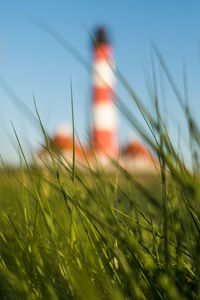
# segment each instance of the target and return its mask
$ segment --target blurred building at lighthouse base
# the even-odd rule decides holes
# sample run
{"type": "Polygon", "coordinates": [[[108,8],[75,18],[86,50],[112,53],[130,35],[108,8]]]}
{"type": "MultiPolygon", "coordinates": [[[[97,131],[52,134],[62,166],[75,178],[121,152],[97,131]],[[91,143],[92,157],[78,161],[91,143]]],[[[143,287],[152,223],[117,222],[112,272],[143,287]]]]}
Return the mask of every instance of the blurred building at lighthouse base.
{"type": "Polygon", "coordinates": [[[51,152],[58,161],[67,164],[72,164],[73,160],[73,147],[74,147],[76,167],[87,170],[88,164],[93,169],[104,167],[103,168],[108,171],[114,171],[118,165],[127,170],[133,172],[140,172],[151,173],[156,171],[158,165],[158,161],[156,157],[150,153],[150,152],[141,141],[137,138],[132,138],[125,146],[120,148],[118,155],[114,157],[108,155],[108,153],[104,153],[98,149],[93,148],[92,145],[80,144],[80,142],[75,139],[73,144],[73,139],[69,124],[61,123],[58,128],[55,134],[49,142],[49,147],[46,145],[38,152],[37,157],[37,161],[41,164],[51,163],[51,156],[49,152],[49,148],[50,146],[51,152]]]}
{"type": "Polygon", "coordinates": [[[134,138],[122,149],[122,153],[120,158],[120,162],[123,168],[124,168],[131,171],[152,172],[156,171],[158,165],[158,161],[157,159],[138,138],[134,138]]]}

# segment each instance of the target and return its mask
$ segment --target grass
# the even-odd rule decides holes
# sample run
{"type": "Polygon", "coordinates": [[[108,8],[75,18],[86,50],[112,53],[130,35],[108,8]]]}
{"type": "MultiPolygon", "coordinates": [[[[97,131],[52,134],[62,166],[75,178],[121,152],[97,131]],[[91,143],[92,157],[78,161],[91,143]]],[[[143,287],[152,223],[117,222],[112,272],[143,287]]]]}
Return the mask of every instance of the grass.
{"type": "MultiPolygon", "coordinates": [[[[135,198],[129,196],[134,194],[132,185],[125,183],[127,192],[120,186],[121,191],[114,186],[115,182],[96,174],[95,185],[90,182],[94,180],[88,175],[80,174],[81,180],[76,185],[75,192],[71,178],[64,170],[60,170],[62,186],[65,192],[64,196],[56,179],[56,174],[52,171],[45,175],[41,175],[37,170],[31,169],[33,178],[29,178],[28,170],[4,170],[1,174],[2,179],[1,190],[1,258],[1,296],[10,299],[69,299],[80,298],[103,299],[119,299],[132,296],[134,278],[131,278],[133,274],[139,272],[128,263],[135,264],[134,259],[127,255],[133,246],[140,257],[144,250],[136,239],[142,240],[142,234],[149,244],[151,227],[140,215],[139,210],[134,209],[138,204],[135,198]],[[37,190],[32,185],[33,179],[37,190]],[[102,184],[106,187],[102,191],[102,184]]],[[[151,267],[152,261],[151,255],[145,255],[145,263],[151,267]]],[[[137,294],[141,290],[138,285],[137,294]]]]}
{"type": "MultiPolygon", "coordinates": [[[[85,171],[76,168],[75,152],[73,148],[73,164],[63,164],[59,158],[52,153],[49,140],[36,109],[37,116],[52,160],[51,164],[43,168],[35,164],[31,166],[27,162],[19,141],[19,146],[25,165],[16,169],[10,168],[2,163],[0,176],[0,299],[85,299],[89,300],[104,299],[153,299],[200,299],[200,195],[198,163],[198,151],[200,143],[200,133],[187,104],[181,96],[158,50],[153,46],[162,67],[186,117],[189,132],[193,170],[189,170],[175,149],[168,135],[167,128],[160,111],[157,92],[155,88],[153,95],[155,114],[150,114],[122,75],[116,69],[116,73],[139,108],[143,116],[150,134],[137,121],[127,107],[118,98],[118,105],[121,111],[142,137],[159,159],[158,174],[154,176],[146,175],[134,175],[125,170],[114,160],[116,171],[112,175],[103,170],[94,171],[89,168],[85,171]]],[[[73,126],[73,141],[75,137],[74,124],[73,126]]],[[[73,114],[73,95],[72,98],[72,116],[73,114]]]]}

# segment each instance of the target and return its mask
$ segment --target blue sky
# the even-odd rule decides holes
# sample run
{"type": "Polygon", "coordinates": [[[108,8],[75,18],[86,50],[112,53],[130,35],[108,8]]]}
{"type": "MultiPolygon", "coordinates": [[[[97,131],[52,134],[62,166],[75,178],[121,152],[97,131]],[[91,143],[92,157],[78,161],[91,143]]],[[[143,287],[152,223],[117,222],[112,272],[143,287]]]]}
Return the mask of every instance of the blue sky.
{"type": "MultiPolygon", "coordinates": [[[[154,41],[160,50],[181,91],[183,90],[182,71],[183,61],[186,65],[190,100],[190,104],[198,121],[200,105],[199,101],[200,57],[200,2],[196,1],[126,0],[127,1],[111,0],[94,1],[90,0],[79,1],[55,0],[16,0],[1,1],[0,16],[0,76],[16,93],[30,109],[34,111],[33,98],[34,93],[41,118],[46,128],[50,134],[54,134],[57,126],[61,121],[71,121],[70,96],[70,76],[72,77],[76,128],[82,140],[87,140],[88,121],[91,90],[91,77],[82,65],[67,51],[60,46],[54,39],[35,24],[32,20],[37,19],[49,25],[66,38],[89,61],[91,60],[90,45],[89,37],[85,27],[91,32],[97,25],[106,25],[110,31],[114,48],[116,64],[146,105],[150,108],[150,101],[145,82],[146,70],[150,69],[150,57],[151,53],[150,40],[154,41]]],[[[17,162],[16,140],[12,129],[11,122],[14,124],[26,153],[31,149],[37,150],[43,139],[41,133],[12,101],[4,91],[0,81],[0,134],[1,142],[0,153],[7,162],[17,162]]],[[[168,122],[173,142],[178,143],[178,132],[177,128],[181,128],[181,134],[184,140],[186,131],[185,121],[177,102],[167,83],[164,79],[165,95],[161,101],[168,118],[168,122]]],[[[126,143],[133,131],[122,116],[120,116],[120,134],[121,142],[126,143]]],[[[117,90],[123,100],[140,120],[140,116],[127,93],[119,83],[117,83],[117,90]]],[[[163,75],[155,59],[155,63],[159,74],[163,75]]],[[[183,147],[182,151],[187,155],[187,150],[183,147]]]]}

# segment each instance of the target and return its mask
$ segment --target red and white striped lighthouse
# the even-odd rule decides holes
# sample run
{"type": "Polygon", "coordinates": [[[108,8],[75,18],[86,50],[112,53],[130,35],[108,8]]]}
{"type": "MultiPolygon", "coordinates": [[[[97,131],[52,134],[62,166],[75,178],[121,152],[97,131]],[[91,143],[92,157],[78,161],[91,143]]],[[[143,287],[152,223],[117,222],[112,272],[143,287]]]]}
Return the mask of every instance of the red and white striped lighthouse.
{"type": "Polygon", "coordinates": [[[117,117],[115,108],[113,103],[114,89],[114,82],[115,84],[114,76],[111,65],[113,65],[112,56],[112,48],[107,39],[106,33],[103,28],[99,28],[96,32],[95,41],[93,44],[94,69],[93,74],[93,121],[92,144],[93,148],[96,153],[103,153],[111,157],[115,157],[118,153],[119,148],[118,144],[117,127],[117,117]]]}

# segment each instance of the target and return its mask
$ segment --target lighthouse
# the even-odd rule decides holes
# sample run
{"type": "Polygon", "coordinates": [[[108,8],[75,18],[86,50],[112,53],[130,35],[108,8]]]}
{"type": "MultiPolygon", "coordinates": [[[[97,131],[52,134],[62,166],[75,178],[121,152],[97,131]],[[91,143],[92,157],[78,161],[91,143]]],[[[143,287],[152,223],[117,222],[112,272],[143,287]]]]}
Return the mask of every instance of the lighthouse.
{"type": "Polygon", "coordinates": [[[111,46],[108,40],[107,34],[104,28],[97,28],[95,35],[95,40],[93,43],[93,77],[92,100],[92,109],[93,123],[91,141],[92,146],[96,155],[105,155],[112,158],[117,157],[119,149],[117,131],[117,117],[115,108],[114,103],[114,96],[115,80],[113,72],[114,65],[112,55],[113,57],[113,51],[111,46]]]}
{"type": "Polygon", "coordinates": [[[92,99],[91,103],[92,117],[92,125],[89,130],[90,132],[90,143],[81,143],[74,138],[69,131],[69,127],[64,124],[60,125],[56,133],[51,139],[49,144],[43,146],[37,154],[36,159],[39,163],[51,163],[52,153],[56,153],[56,159],[59,155],[66,162],[73,163],[76,158],[76,166],[83,168],[89,164],[93,169],[104,166],[106,170],[114,170],[110,158],[113,159],[117,158],[118,163],[125,169],[132,171],[146,171],[151,172],[157,171],[157,167],[159,163],[158,159],[154,156],[138,138],[134,138],[123,147],[122,146],[119,154],[118,121],[115,105],[116,98],[115,87],[115,77],[113,73],[115,66],[113,60],[113,50],[108,38],[105,28],[98,28],[95,33],[95,38],[92,44],[93,65],[92,72],[92,99]],[[49,145],[52,151],[49,154],[49,145]]]}

